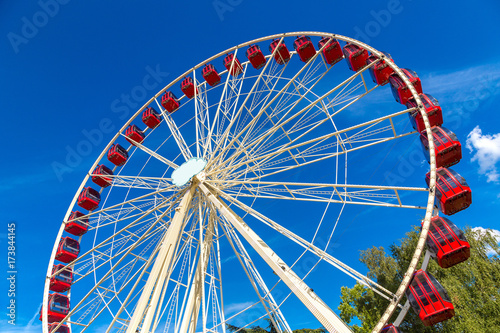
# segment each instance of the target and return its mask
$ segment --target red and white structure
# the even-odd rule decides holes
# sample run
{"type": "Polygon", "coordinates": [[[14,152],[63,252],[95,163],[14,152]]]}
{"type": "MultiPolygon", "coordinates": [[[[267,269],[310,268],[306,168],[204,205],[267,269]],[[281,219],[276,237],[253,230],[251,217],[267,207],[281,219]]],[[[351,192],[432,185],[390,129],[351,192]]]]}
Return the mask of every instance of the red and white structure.
{"type": "MultiPolygon", "coordinates": [[[[321,32],[294,32],[263,37],[229,48],[192,67],[155,94],[129,118],[99,155],[77,190],[58,232],[47,271],[41,316],[44,332],[87,332],[97,327],[104,332],[225,332],[227,323],[243,322],[248,328],[269,317],[278,332],[292,332],[288,320],[298,311],[332,332],[351,332],[348,326],[335,313],[338,293],[330,293],[347,275],[389,301],[389,305],[372,332],[395,332],[410,305],[399,304],[409,286],[416,292],[414,276],[423,276],[418,266],[430,229],[435,238],[458,228],[442,227],[435,219],[438,205],[444,214],[452,214],[466,207],[463,201],[471,197],[469,192],[446,191],[441,184],[464,188],[462,178],[445,168],[459,161],[456,143],[446,144],[441,137],[453,138],[443,126],[430,122],[429,103],[434,102],[421,91],[426,87],[413,71],[400,69],[389,55],[348,37],[321,32]],[[369,247],[370,230],[390,227],[390,212],[397,209],[412,222],[416,211],[422,216],[422,230],[415,253],[397,290],[389,290],[352,268],[341,253],[369,247]],[[419,137],[429,160],[429,174],[417,175],[420,186],[404,179],[393,185],[384,179],[400,158],[391,146],[407,147],[414,137],[419,137]],[[376,90],[382,90],[390,107],[356,116],[376,90]],[[356,210],[370,208],[364,222],[356,220],[352,231],[349,224],[356,210]],[[394,311],[400,311],[399,322],[387,323],[394,311]],[[374,219],[378,211],[385,220],[374,219]]],[[[442,251],[433,248],[433,256],[445,263],[462,261],[466,251],[459,239],[442,251]]]]}

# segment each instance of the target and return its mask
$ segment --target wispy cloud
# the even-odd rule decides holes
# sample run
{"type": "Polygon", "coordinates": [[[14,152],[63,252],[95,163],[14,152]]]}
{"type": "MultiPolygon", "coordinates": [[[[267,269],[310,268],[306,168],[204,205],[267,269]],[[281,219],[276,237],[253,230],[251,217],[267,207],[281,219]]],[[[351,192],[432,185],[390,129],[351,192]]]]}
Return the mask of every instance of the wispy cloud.
{"type": "Polygon", "coordinates": [[[479,165],[479,173],[487,176],[487,182],[498,182],[500,177],[497,168],[497,164],[500,160],[500,133],[491,135],[487,134],[482,135],[482,131],[478,125],[468,134],[466,145],[470,152],[475,154],[470,161],[477,161],[479,165]]]}
{"type": "Polygon", "coordinates": [[[6,320],[0,320],[0,327],[2,327],[2,333],[39,333],[43,330],[41,324],[36,325],[32,325],[22,326],[16,324],[16,325],[9,324],[6,320]]]}
{"type": "Polygon", "coordinates": [[[16,317],[15,325],[11,324],[7,320],[1,319],[0,321],[1,333],[38,333],[42,331],[41,323],[38,320],[37,321],[42,304],[41,302],[38,308],[32,317],[26,325],[20,325],[16,317]]]}
{"type": "Polygon", "coordinates": [[[493,63],[461,69],[450,72],[438,72],[422,73],[421,78],[424,91],[436,97],[443,106],[444,104],[443,112],[448,124],[453,118],[461,118],[453,120],[458,126],[465,120],[470,119],[473,112],[480,108],[481,103],[491,100],[493,96],[500,95],[500,63],[493,63]]]}
{"type": "Polygon", "coordinates": [[[240,303],[233,303],[226,306],[225,307],[225,311],[226,315],[231,315],[239,312],[246,309],[251,306],[255,302],[242,302],[240,303]]]}
{"type": "MultiPolygon", "coordinates": [[[[424,85],[424,90],[439,94],[445,94],[459,90],[465,90],[474,93],[477,89],[486,84],[493,90],[498,90],[500,87],[500,63],[496,63],[494,64],[488,64],[466,68],[450,72],[431,72],[420,75],[424,85]]],[[[473,96],[477,98],[481,96],[473,96]]]]}
{"type": "MultiPolygon", "coordinates": [[[[452,116],[456,117],[469,118],[472,112],[479,108],[480,102],[487,100],[493,96],[500,95],[500,63],[495,63],[469,67],[450,71],[432,72],[419,71],[417,72],[422,82],[423,91],[436,97],[442,105],[447,105],[443,110],[446,117],[452,116]]],[[[383,103],[394,100],[387,85],[375,90],[375,91],[356,103],[354,108],[356,115],[362,114],[365,112],[385,112],[383,103]]]]}

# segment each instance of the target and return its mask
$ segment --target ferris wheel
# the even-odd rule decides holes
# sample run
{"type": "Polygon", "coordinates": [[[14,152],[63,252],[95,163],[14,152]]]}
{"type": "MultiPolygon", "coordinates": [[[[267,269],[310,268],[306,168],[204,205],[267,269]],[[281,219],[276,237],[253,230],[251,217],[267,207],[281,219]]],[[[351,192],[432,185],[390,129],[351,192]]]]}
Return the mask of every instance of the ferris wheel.
{"type": "Polygon", "coordinates": [[[332,332],[350,332],[349,328],[335,313],[338,302],[339,289],[346,277],[352,278],[388,300],[388,307],[373,332],[379,332],[398,307],[415,271],[424,246],[434,209],[437,169],[431,116],[426,103],[437,104],[423,94],[419,78],[412,71],[398,68],[390,56],[354,39],[330,33],[294,32],[259,38],[221,52],[188,70],[152,97],[119,130],[94,163],[75,194],[57,236],[48,267],[41,316],[44,332],[226,332],[226,323],[248,328],[266,317],[279,332],[291,332],[290,322],[300,317],[332,332]],[[397,222],[395,216],[424,221],[419,242],[405,276],[397,290],[387,290],[361,273],[356,260],[358,250],[370,247],[367,223],[378,224],[377,213],[386,216],[383,227],[397,222]],[[406,146],[420,134],[426,142],[430,167],[428,187],[387,185],[382,175],[398,160],[395,145],[406,146]],[[393,108],[377,102],[389,100],[393,108]]]}

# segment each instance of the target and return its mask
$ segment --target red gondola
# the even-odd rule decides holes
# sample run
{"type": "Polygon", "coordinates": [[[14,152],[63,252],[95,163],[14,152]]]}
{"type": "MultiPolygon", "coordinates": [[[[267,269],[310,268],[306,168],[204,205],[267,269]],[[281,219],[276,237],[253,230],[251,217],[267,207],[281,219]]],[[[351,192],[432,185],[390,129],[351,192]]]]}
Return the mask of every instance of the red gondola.
{"type": "Polygon", "coordinates": [[[282,65],[286,63],[290,60],[290,53],[284,42],[284,40],[280,45],[280,39],[274,39],[271,43],[269,47],[269,50],[272,54],[277,47],[278,47],[278,48],[274,56],[275,61],[280,65],[282,65]]]}
{"type": "Polygon", "coordinates": [[[224,65],[229,72],[232,76],[237,76],[243,72],[243,68],[240,62],[237,57],[236,57],[231,53],[226,56],[223,61],[224,65]]]}
{"type": "Polygon", "coordinates": [[[430,326],[451,318],[454,316],[454,307],[446,291],[436,279],[429,273],[419,269],[414,275],[412,280],[406,292],[406,295],[413,309],[423,322],[425,326],[430,326]]]}
{"type": "Polygon", "coordinates": [[[381,331],[381,333],[402,333],[402,332],[399,328],[399,327],[393,325],[393,324],[389,324],[385,326],[384,327],[381,331]]]}
{"type": "Polygon", "coordinates": [[[326,43],[327,45],[323,48],[322,53],[326,61],[329,65],[333,65],[343,59],[343,52],[338,41],[336,39],[332,39],[327,37],[323,37],[318,43],[318,49],[321,49],[326,43]]]}
{"type": "Polygon", "coordinates": [[[64,263],[69,263],[77,258],[80,251],[80,247],[79,242],[69,237],[65,237],[60,240],[55,258],[55,259],[60,261],[64,263]]]}
{"type": "Polygon", "coordinates": [[[174,93],[170,91],[167,91],[162,97],[161,102],[162,106],[170,113],[174,112],[175,111],[179,108],[180,104],[180,103],[174,93]]]}
{"type": "Polygon", "coordinates": [[[99,192],[94,189],[90,187],[88,187],[83,189],[78,198],[77,204],[81,207],[87,210],[91,211],[98,207],[98,206],[100,202],[100,196],[99,192]]]}
{"type": "Polygon", "coordinates": [[[88,218],[82,213],[78,211],[73,211],[71,214],[65,227],[65,231],[71,234],[76,236],[80,236],[86,233],[88,228],[88,218]]]}
{"type": "Polygon", "coordinates": [[[366,61],[368,58],[368,51],[354,44],[348,43],[343,47],[343,53],[347,61],[349,68],[354,71],[357,71],[366,66],[366,61]]]}
{"type": "MultiPolygon", "coordinates": [[[[54,293],[49,295],[48,302],[48,309],[47,314],[49,323],[59,322],[63,320],[69,312],[70,308],[69,298],[66,296],[58,293],[54,293]]],[[[42,320],[42,311],[40,311],[40,320],[42,320]]]]}
{"type": "Polygon", "coordinates": [[[52,274],[57,273],[55,272],[60,271],[60,272],[52,276],[50,280],[50,287],[49,287],[51,291],[60,292],[64,292],[70,289],[71,285],[73,281],[73,275],[71,267],[66,267],[62,264],[57,264],[59,265],[54,265],[52,270],[52,274]]]}
{"type": "Polygon", "coordinates": [[[246,52],[246,55],[252,65],[255,69],[259,69],[263,67],[265,65],[266,61],[265,57],[260,49],[259,45],[254,44],[249,47],[246,52]]]}
{"type": "MultiPolygon", "coordinates": [[[[454,133],[443,127],[436,126],[431,129],[433,137],[435,149],[436,163],[437,167],[448,167],[458,163],[462,159],[461,145],[454,133]]],[[[420,138],[424,150],[424,154],[429,162],[429,144],[426,131],[421,131],[420,138]]]]}
{"type": "Polygon", "coordinates": [[[92,174],[93,174],[92,179],[93,182],[98,185],[102,187],[107,187],[111,185],[113,181],[111,177],[105,177],[108,176],[112,176],[113,174],[112,170],[107,167],[104,165],[98,165],[92,174]]]}
{"type": "MultiPolygon", "coordinates": [[[[194,97],[195,93],[194,81],[193,80],[191,77],[187,77],[182,81],[181,85],[181,89],[184,94],[190,99],[194,97]]],[[[196,94],[198,94],[198,90],[196,87],[196,94]]]]}
{"type": "Polygon", "coordinates": [[[113,144],[109,150],[107,154],[107,157],[110,162],[117,166],[121,166],[125,164],[128,158],[128,151],[120,145],[118,144],[113,144]]]}
{"type": "Polygon", "coordinates": [[[59,322],[55,322],[48,325],[48,329],[49,333],[71,333],[70,329],[67,325],[63,324],[56,330],[57,325],[59,325],[59,322]]]}
{"type": "Polygon", "coordinates": [[[388,65],[387,61],[393,61],[392,57],[388,53],[382,52],[385,56],[385,59],[379,61],[379,58],[375,55],[370,55],[366,61],[366,64],[369,65],[374,62],[378,62],[369,68],[370,74],[373,81],[375,83],[382,86],[388,83],[390,75],[394,73],[393,68],[388,65]]]}
{"type": "MultiPolygon", "coordinates": [[[[466,209],[471,204],[472,200],[471,191],[464,178],[453,170],[446,168],[437,168],[436,197],[438,201],[438,206],[442,213],[447,215],[451,215],[459,211],[466,209]]],[[[429,185],[430,179],[430,173],[427,173],[426,178],[427,185],[429,185]]]]}
{"type": "Polygon", "coordinates": [[[431,254],[437,261],[440,267],[445,268],[451,267],[466,260],[470,257],[470,245],[465,237],[464,233],[449,220],[443,217],[436,216],[431,219],[429,234],[426,241],[431,254]]]}
{"type": "Polygon", "coordinates": [[[151,129],[158,127],[161,122],[161,118],[159,113],[153,108],[149,107],[144,110],[144,111],[142,115],[142,120],[145,125],[151,129]]]}
{"type": "MultiPolygon", "coordinates": [[[[402,104],[406,104],[411,97],[413,96],[410,90],[406,85],[402,79],[394,72],[389,78],[393,95],[397,102],[402,104]]],[[[421,82],[417,74],[413,71],[409,69],[402,69],[403,72],[417,91],[417,94],[422,94],[421,82]]]]}
{"type": "Polygon", "coordinates": [[[220,83],[221,79],[220,75],[218,73],[215,68],[212,64],[206,64],[202,71],[202,75],[205,80],[209,85],[213,87],[220,83]]]}
{"type": "Polygon", "coordinates": [[[134,145],[137,143],[141,144],[144,141],[145,137],[144,133],[135,125],[129,125],[126,130],[125,132],[125,136],[127,141],[134,145]]]}
{"type": "Polygon", "coordinates": [[[301,37],[297,37],[293,44],[294,48],[298,54],[301,60],[306,63],[316,54],[316,51],[310,37],[306,36],[299,36],[301,37]]]}
{"type": "MultiPolygon", "coordinates": [[[[431,126],[439,126],[443,124],[442,110],[438,102],[435,98],[430,95],[426,94],[419,94],[420,99],[424,106],[431,126]]],[[[413,110],[415,111],[409,113],[410,121],[413,128],[419,132],[425,131],[425,125],[422,116],[418,110],[413,110]]],[[[417,108],[418,106],[414,98],[412,96],[406,104],[406,108],[417,108]]]]}

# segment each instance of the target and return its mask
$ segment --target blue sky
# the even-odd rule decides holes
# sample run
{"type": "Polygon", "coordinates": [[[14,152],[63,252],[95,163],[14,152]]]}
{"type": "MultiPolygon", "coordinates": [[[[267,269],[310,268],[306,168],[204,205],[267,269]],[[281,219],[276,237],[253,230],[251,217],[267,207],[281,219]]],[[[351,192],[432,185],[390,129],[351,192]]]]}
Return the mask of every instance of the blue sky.
{"type": "MultiPolygon", "coordinates": [[[[500,167],[500,134],[498,107],[500,100],[500,46],[498,42],[500,9],[499,1],[412,1],[408,0],[370,1],[319,1],[278,3],[256,0],[230,0],[188,2],[146,1],[114,5],[96,1],[79,2],[66,0],[58,2],[43,1],[27,3],[0,1],[0,53],[2,57],[0,68],[0,106],[3,111],[3,162],[0,168],[3,175],[0,184],[2,230],[0,230],[2,253],[6,252],[7,222],[17,222],[17,328],[9,327],[13,332],[39,330],[39,322],[33,318],[40,305],[47,262],[61,221],[80,182],[103,148],[130,115],[150,97],[183,72],[216,53],[243,42],[276,33],[296,31],[319,31],[336,33],[356,38],[391,54],[400,67],[411,67],[421,77],[424,90],[438,99],[444,110],[445,125],[457,134],[463,145],[463,159],[455,169],[466,178],[473,191],[473,204],[468,210],[452,218],[456,225],[500,229],[496,212],[500,205],[499,177],[496,168],[500,167]],[[136,98],[125,102],[124,95],[132,95],[136,98]],[[83,147],[81,141],[91,141],[90,145],[83,147]],[[92,136],[97,128],[102,135],[92,136]],[[83,153],[74,155],[79,148],[83,153]]],[[[424,166],[414,163],[410,157],[402,156],[407,168],[390,170],[400,179],[422,186],[424,166]]],[[[403,237],[406,226],[394,226],[395,232],[383,232],[374,227],[372,239],[364,244],[385,246],[403,237]]],[[[5,279],[1,279],[2,307],[7,304],[5,279]]],[[[3,327],[6,319],[4,315],[0,320],[3,327]]]]}

